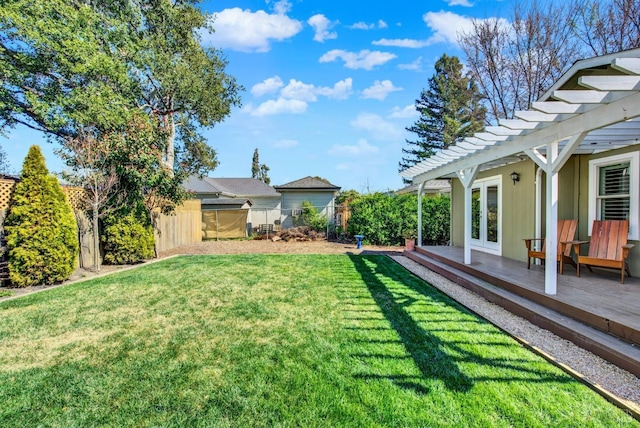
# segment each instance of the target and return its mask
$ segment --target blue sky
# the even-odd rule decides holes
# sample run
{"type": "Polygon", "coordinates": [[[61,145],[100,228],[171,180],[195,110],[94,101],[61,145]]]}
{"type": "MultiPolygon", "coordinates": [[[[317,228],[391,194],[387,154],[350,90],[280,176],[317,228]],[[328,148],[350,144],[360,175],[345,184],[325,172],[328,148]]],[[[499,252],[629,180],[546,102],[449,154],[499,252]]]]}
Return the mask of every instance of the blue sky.
{"type": "MultiPolygon", "coordinates": [[[[205,133],[209,143],[217,152],[220,166],[209,175],[216,177],[250,177],[253,149],[259,149],[260,161],[268,166],[272,185],[283,184],[309,175],[324,177],[336,185],[361,192],[394,190],[403,186],[397,170],[406,138],[413,138],[405,129],[417,119],[414,103],[432,75],[434,62],[444,53],[464,58],[456,42],[456,33],[470,24],[470,17],[482,18],[507,14],[510,6],[507,2],[480,0],[415,0],[410,2],[305,0],[218,0],[202,3],[202,9],[214,16],[215,34],[203,34],[203,43],[221,48],[229,62],[227,70],[246,89],[242,94],[242,107],[234,109],[230,117],[205,133]]],[[[30,145],[40,144],[51,172],[59,171],[64,167],[53,153],[53,146],[40,135],[23,128],[15,128],[0,140],[12,167],[19,170],[30,145]]]]}

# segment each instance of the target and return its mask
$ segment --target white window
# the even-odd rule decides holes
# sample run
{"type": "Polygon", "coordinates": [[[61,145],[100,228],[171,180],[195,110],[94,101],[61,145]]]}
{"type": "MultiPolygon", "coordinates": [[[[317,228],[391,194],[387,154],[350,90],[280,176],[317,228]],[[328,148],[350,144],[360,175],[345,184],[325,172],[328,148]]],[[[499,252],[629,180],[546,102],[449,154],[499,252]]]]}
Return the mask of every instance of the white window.
{"type": "Polygon", "coordinates": [[[629,239],[639,240],[639,211],[638,213],[640,160],[639,152],[634,152],[589,161],[589,234],[593,220],[629,220],[629,239]]]}

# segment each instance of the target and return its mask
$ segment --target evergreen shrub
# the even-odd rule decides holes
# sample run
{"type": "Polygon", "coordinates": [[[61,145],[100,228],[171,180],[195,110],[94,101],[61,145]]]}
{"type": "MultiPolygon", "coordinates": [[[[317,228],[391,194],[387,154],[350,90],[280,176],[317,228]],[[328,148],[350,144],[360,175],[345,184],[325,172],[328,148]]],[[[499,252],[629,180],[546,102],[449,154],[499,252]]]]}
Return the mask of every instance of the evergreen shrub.
{"type": "Polygon", "coordinates": [[[16,185],[9,208],[9,213],[4,224],[9,255],[9,270],[11,283],[17,287],[24,287],[43,284],[48,285],[60,282],[69,278],[76,266],[79,249],[76,220],[71,207],[56,178],[48,173],[44,158],[38,146],[32,146],[24,162],[20,180],[16,185]]]}
{"type": "Polygon", "coordinates": [[[133,211],[128,213],[121,213],[113,214],[106,219],[102,239],[104,251],[104,263],[116,265],[138,263],[154,257],[155,253],[154,247],[155,243],[152,226],[146,221],[137,212],[133,211]]]}

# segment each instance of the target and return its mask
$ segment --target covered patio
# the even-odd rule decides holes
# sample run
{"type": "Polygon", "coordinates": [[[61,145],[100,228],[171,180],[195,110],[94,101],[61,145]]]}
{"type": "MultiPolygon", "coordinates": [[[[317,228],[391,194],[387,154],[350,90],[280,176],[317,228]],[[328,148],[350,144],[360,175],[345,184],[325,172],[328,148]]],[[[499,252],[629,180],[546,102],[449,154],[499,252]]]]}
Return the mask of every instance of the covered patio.
{"type": "MultiPolygon", "coordinates": [[[[640,48],[614,54],[578,61],[529,110],[516,112],[516,119],[501,120],[498,126],[487,126],[484,131],[475,134],[402,172],[403,177],[411,179],[419,188],[418,194],[420,202],[424,185],[429,180],[446,178],[458,180],[464,190],[464,208],[463,258],[465,265],[473,262],[472,250],[474,238],[472,204],[472,193],[480,174],[496,171],[491,184],[496,200],[502,197],[502,181],[510,178],[499,168],[528,159],[538,167],[536,182],[536,234],[546,238],[546,260],[557,260],[557,237],[558,205],[560,198],[559,173],[573,155],[599,156],[604,152],[626,149],[640,144],[640,48]]],[[[639,240],[640,218],[636,196],[640,192],[635,160],[629,169],[631,176],[629,194],[631,198],[629,219],[630,240],[639,240]]],[[[504,255],[504,247],[517,256],[515,241],[528,236],[520,229],[513,227],[521,236],[507,235],[507,230],[494,233],[492,247],[486,244],[485,251],[493,254],[504,255]]],[[[544,293],[551,296],[558,294],[558,276],[555,263],[548,263],[544,272],[544,293]]],[[[583,216],[585,209],[580,212],[584,190],[576,187],[570,198],[575,200],[576,212],[583,216]]],[[[418,247],[422,241],[422,204],[418,202],[418,247]]],[[[596,209],[589,205],[589,216],[581,221],[581,225],[589,230],[595,217],[592,213],[596,209]]],[[[500,228],[501,216],[496,221],[500,228]]],[[[530,215],[521,210],[521,215],[530,215]]],[[[487,208],[486,217],[491,214],[487,208]]]]}

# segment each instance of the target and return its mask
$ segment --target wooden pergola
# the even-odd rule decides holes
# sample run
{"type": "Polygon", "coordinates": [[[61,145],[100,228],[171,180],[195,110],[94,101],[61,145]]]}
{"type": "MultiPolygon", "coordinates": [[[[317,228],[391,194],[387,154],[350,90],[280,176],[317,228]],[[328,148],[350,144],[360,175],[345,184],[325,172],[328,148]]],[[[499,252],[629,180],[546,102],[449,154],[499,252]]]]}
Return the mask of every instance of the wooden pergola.
{"type": "MultiPolygon", "coordinates": [[[[557,260],[558,173],[567,160],[574,154],[589,154],[640,143],[640,48],[578,61],[528,110],[515,112],[516,119],[500,120],[498,126],[490,126],[459,143],[437,153],[430,158],[403,171],[401,175],[419,185],[418,196],[418,245],[422,245],[422,190],[426,181],[446,177],[458,177],[465,190],[464,263],[471,264],[472,204],[472,186],[479,171],[519,161],[524,156],[531,158],[546,174],[546,260],[557,260]]],[[[557,275],[555,263],[547,263],[545,269],[545,294],[555,295],[557,288],[557,275]]],[[[640,189],[631,189],[637,193],[640,189]]]]}

